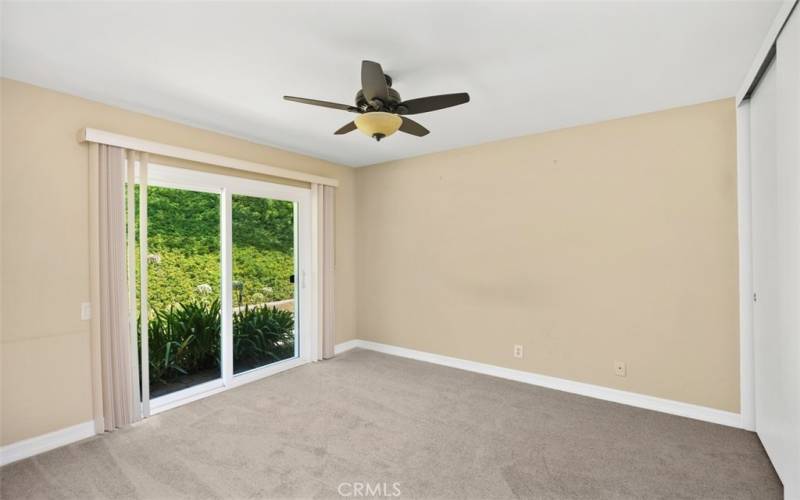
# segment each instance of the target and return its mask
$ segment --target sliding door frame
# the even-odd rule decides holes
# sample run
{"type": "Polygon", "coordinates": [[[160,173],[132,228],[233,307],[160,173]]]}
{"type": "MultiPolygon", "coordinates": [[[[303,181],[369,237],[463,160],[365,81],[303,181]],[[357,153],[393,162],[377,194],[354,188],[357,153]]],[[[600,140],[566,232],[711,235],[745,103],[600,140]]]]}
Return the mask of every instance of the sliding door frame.
{"type": "MultiPolygon", "coordinates": [[[[173,188],[218,194],[220,198],[221,342],[221,374],[220,378],[156,398],[150,401],[143,401],[144,416],[149,416],[216,393],[251,382],[312,361],[313,324],[311,283],[312,259],[312,232],[311,189],[245,178],[198,171],[151,163],[148,167],[147,186],[173,188]],[[293,202],[295,209],[295,243],[294,248],[295,282],[295,357],[275,362],[234,375],[233,356],[233,303],[232,284],[233,280],[232,195],[241,195],[293,202]]],[[[143,368],[149,362],[149,353],[144,351],[144,342],[141,356],[143,368]]],[[[138,166],[135,181],[139,182],[138,166]]],[[[141,384],[149,383],[143,376],[141,384]]]]}

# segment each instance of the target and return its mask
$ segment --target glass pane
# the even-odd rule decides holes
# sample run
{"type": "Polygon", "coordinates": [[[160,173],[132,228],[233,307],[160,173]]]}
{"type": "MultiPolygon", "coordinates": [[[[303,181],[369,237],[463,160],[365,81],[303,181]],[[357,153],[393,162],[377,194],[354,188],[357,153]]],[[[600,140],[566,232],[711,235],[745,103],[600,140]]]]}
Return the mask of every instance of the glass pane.
{"type": "Polygon", "coordinates": [[[151,399],[221,377],[220,268],[220,194],[150,186],[148,190],[148,263],[150,316],[149,321],[149,378],[151,399]]]}
{"type": "Polygon", "coordinates": [[[295,287],[293,281],[295,273],[295,206],[293,202],[239,195],[232,196],[233,319],[233,358],[234,373],[239,373],[296,356],[297,347],[294,316],[295,306],[295,287]]]}

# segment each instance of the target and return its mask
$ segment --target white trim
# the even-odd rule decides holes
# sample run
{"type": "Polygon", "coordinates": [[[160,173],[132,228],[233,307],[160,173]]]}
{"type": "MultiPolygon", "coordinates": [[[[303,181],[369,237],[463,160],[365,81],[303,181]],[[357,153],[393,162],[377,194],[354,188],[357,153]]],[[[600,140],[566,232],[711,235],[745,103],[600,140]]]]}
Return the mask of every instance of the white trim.
{"type": "Polygon", "coordinates": [[[357,339],[352,340],[346,341],[335,345],[335,351],[334,349],[335,356],[345,352],[361,346],[359,344],[361,341],[357,339]]]}
{"type": "Polygon", "coordinates": [[[478,373],[594,398],[679,416],[740,428],[742,419],[739,414],[707,407],[630,392],[528,372],[420,351],[364,340],[354,340],[337,345],[336,352],[339,353],[356,347],[478,373]]]}
{"type": "Polygon", "coordinates": [[[224,187],[220,194],[220,229],[221,235],[220,258],[221,274],[220,278],[221,312],[221,357],[222,381],[225,386],[231,386],[234,372],[233,318],[233,267],[232,263],[233,253],[232,230],[232,194],[230,189],[224,187]]]}
{"type": "Polygon", "coordinates": [[[215,394],[229,390],[302,365],[307,363],[308,361],[299,357],[295,357],[273,363],[234,375],[229,384],[224,384],[221,378],[153,399],[151,411],[151,416],[215,394]]]}
{"type": "Polygon", "coordinates": [[[131,407],[135,411],[131,421],[137,421],[141,419],[142,413],[140,387],[139,346],[137,329],[138,325],[136,278],[136,223],[135,219],[136,207],[135,203],[136,171],[135,151],[128,150],[126,162],[126,196],[126,251],[128,290],[128,333],[130,344],[130,362],[132,387],[131,394],[131,407]]]}
{"type": "Polygon", "coordinates": [[[154,398],[150,402],[150,416],[158,413],[207,396],[214,393],[224,390],[225,386],[221,377],[212,380],[154,398]]]}
{"type": "MultiPolygon", "coordinates": [[[[294,252],[294,268],[295,274],[294,293],[292,299],[284,300],[272,304],[284,303],[291,302],[295,317],[297,319],[302,311],[303,304],[301,304],[300,293],[305,291],[301,290],[302,280],[298,279],[301,259],[300,252],[294,252]]],[[[301,229],[299,203],[293,203],[293,229],[294,233],[293,246],[294,249],[299,249],[301,244],[300,229],[301,229]]],[[[294,357],[301,357],[300,340],[300,330],[299,321],[295,321],[293,326],[295,342],[294,345],[294,357]]],[[[311,328],[311,321],[304,323],[304,327],[311,328]]],[[[310,356],[307,355],[306,358],[310,360],[310,356]]],[[[305,307],[308,308],[307,302],[305,307]]]]}
{"type": "MultiPolygon", "coordinates": [[[[181,395],[173,400],[156,403],[160,398],[156,398],[151,401],[150,417],[181,406],[225,391],[230,388],[222,385],[217,386],[212,389],[206,389],[203,384],[188,389],[193,389],[199,387],[203,388],[204,390],[187,394],[180,390],[181,395]]],[[[166,394],[164,397],[170,396],[166,394]]]]}
{"type": "Polygon", "coordinates": [[[91,420],[86,422],[38,436],[6,445],[0,448],[0,466],[4,465],[61,447],[96,435],[95,430],[95,421],[91,420]]]}
{"type": "Polygon", "coordinates": [[[140,233],[139,237],[140,249],[140,329],[141,367],[141,418],[147,418],[150,414],[149,370],[149,322],[148,265],[148,176],[149,168],[148,163],[149,157],[147,153],[140,153],[138,166],[139,192],[139,225],[140,233]]]}
{"type": "Polygon", "coordinates": [[[234,375],[233,381],[230,387],[233,388],[291,369],[308,363],[308,360],[299,356],[298,357],[290,358],[272,363],[247,371],[234,375]]]}
{"type": "Polygon", "coordinates": [[[750,118],[749,101],[744,101],[737,109],[737,200],[739,271],[739,327],[740,349],[740,409],[743,429],[755,431],[754,357],[753,316],[753,287],[751,187],[750,146],[750,118]]]}
{"type": "Polygon", "coordinates": [[[262,174],[287,179],[334,186],[338,186],[338,180],[330,178],[257,163],[200,151],[192,149],[174,146],[110,132],[91,128],[84,128],[79,133],[79,142],[99,143],[164,156],[262,174]]]}
{"type": "Polygon", "coordinates": [[[301,198],[305,199],[306,193],[310,193],[311,188],[278,184],[263,180],[248,179],[221,174],[198,171],[151,162],[147,180],[148,185],[220,194],[222,189],[227,189],[233,194],[260,197],[294,202],[301,198]]]}
{"type": "Polygon", "coordinates": [[[311,191],[307,189],[295,203],[296,211],[295,221],[296,229],[295,252],[295,320],[296,340],[299,344],[299,348],[295,351],[303,362],[313,361],[313,329],[315,312],[311,306],[315,292],[314,283],[307,279],[307,274],[313,267],[314,251],[312,239],[312,233],[313,227],[311,209],[311,191]]]}
{"type": "Polygon", "coordinates": [[[736,102],[739,106],[754,88],[767,65],[776,41],[793,10],[797,4],[798,0],[784,0],[779,9],[756,55],[736,96],[736,102]]]}

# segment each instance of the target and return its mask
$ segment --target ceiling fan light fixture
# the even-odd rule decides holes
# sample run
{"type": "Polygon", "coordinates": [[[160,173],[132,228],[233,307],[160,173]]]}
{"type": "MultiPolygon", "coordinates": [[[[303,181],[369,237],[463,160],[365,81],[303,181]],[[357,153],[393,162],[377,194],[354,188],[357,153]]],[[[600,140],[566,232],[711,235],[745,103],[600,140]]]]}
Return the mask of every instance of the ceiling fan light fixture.
{"type": "Polygon", "coordinates": [[[402,118],[398,115],[391,113],[377,111],[375,112],[370,112],[358,115],[354,120],[356,127],[363,133],[370,137],[374,138],[378,141],[395,133],[402,126],[402,118]]]}
{"type": "Polygon", "coordinates": [[[335,131],[333,135],[343,135],[358,129],[366,135],[378,141],[398,131],[417,137],[423,137],[430,133],[428,129],[407,116],[435,111],[467,103],[470,99],[468,93],[444,94],[424,97],[403,101],[397,91],[392,88],[392,78],[385,74],[380,64],[373,61],[363,60],[361,71],[362,88],[356,92],[355,106],[333,102],[285,95],[284,100],[345,111],[356,114],[356,118],[335,131]]]}

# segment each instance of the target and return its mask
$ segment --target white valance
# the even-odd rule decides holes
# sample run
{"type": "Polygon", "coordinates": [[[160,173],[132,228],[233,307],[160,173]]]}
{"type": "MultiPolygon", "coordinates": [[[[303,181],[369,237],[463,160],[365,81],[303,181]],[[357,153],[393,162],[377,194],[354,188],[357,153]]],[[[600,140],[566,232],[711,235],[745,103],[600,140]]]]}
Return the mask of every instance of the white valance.
{"type": "Polygon", "coordinates": [[[181,147],[161,143],[91,128],[84,128],[79,133],[79,141],[101,144],[163,156],[234,169],[298,181],[335,187],[339,184],[337,179],[320,176],[248,161],[181,147]]]}

